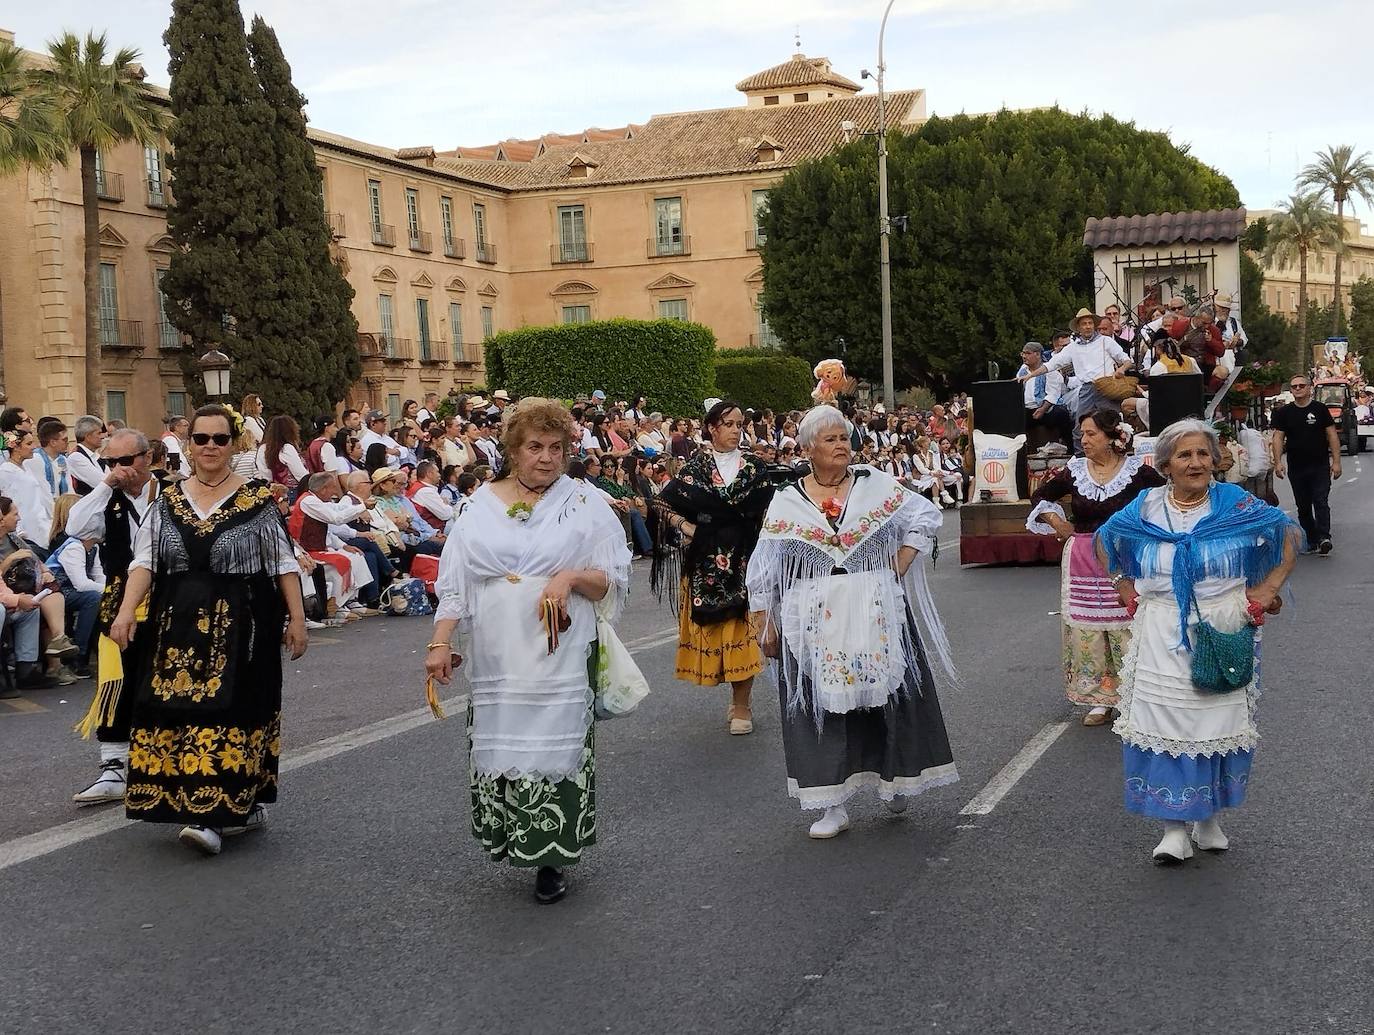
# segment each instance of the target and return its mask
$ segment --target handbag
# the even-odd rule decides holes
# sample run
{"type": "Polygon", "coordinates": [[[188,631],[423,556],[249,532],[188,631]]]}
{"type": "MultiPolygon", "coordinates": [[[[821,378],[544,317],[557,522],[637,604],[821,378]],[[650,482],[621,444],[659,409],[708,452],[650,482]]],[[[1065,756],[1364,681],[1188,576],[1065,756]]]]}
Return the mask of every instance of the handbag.
{"type": "Polygon", "coordinates": [[[381,607],[397,616],[418,616],[431,615],[433,611],[423,581],[407,576],[396,580],[381,594],[381,607]]]}
{"type": "Polygon", "coordinates": [[[597,657],[595,699],[595,716],[600,719],[614,718],[630,714],[649,693],[649,684],[630,653],[598,608],[597,624],[597,657]]]}
{"type": "Polygon", "coordinates": [[[8,589],[17,594],[32,595],[38,592],[40,575],[38,558],[31,550],[18,550],[11,554],[0,567],[0,577],[8,589]]]}
{"type": "Polygon", "coordinates": [[[1201,618],[1199,610],[1199,622],[1192,633],[1193,647],[1191,679],[1198,689],[1211,694],[1225,694],[1249,685],[1253,678],[1255,627],[1248,623],[1236,632],[1222,632],[1201,618]]]}

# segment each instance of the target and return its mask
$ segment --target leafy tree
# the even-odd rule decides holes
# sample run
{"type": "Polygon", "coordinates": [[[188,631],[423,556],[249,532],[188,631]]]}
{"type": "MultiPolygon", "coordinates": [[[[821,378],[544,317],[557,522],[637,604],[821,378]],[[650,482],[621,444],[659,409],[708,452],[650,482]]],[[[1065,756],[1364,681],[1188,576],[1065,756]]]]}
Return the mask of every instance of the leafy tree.
{"type": "Polygon", "coordinates": [[[1374,356],[1374,279],[1364,276],[1351,285],[1350,293],[1351,297],[1350,331],[1351,347],[1367,361],[1370,356],[1374,356]]]}
{"type": "Polygon", "coordinates": [[[0,40],[0,176],[8,176],[27,164],[45,170],[66,160],[66,147],[53,98],[40,88],[33,71],[26,67],[23,51],[10,41],[0,40]]]}
{"type": "MultiPolygon", "coordinates": [[[[1041,339],[1093,296],[1093,268],[1082,238],[1087,217],[1237,206],[1239,199],[1232,182],[1159,134],[1113,120],[1055,110],[931,119],[914,132],[889,137],[890,211],[907,216],[906,231],[892,236],[895,375],[899,384],[920,383],[943,390],[976,377],[990,359],[1011,360],[1027,337],[1041,339]]],[[[849,372],[874,380],[881,372],[878,284],[876,157],[872,143],[860,140],[818,161],[802,163],[771,189],[764,223],[765,314],[787,349],[813,362],[833,353],[835,339],[846,338],[849,372]]]]}
{"type": "Polygon", "coordinates": [[[1259,264],[1249,255],[1242,251],[1240,262],[1240,279],[1241,313],[1248,342],[1246,350],[1249,361],[1260,361],[1272,359],[1290,359],[1292,327],[1282,315],[1271,310],[1262,298],[1263,274],[1259,264]]]}
{"type": "Polygon", "coordinates": [[[187,382],[194,396],[200,396],[195,353],[213,344],[235,360],[234,378],[242,390],[259,393],[268,411],[308,419],[320,413],[325,370],[315,340],[292,337],[310,316],[304,245],[299,236],[280,227],[279,164],[273,134],[275,116],[250,63],[242,17],[236,0],[174,0],[171,20],[163,38],[170,55],[173,154],[169,163],[175,179],[175,202],[168,214],[169,232],[179,246],[163,282],[169,320],[194,341],[193,350],[182,358],[187,382]]]}
{"type": "Polygon", "coordinates": [[[747,407],[758,409],[772,409],[776,414],[796,409],[805,409],[812,405],[811,393],[815,384],[810,366],[799,358],[773,349],[751,349],[723,348],[717,351],[713,364],[718,395],[738,400],[747,407]]]}
{"type": "Polygon", "coordinates": [[[102,411],[104,404],[103,376],[99,318],[99,203],[97,193],[97,155],[130,141],[153,146],[161,141],[165,118],[162,110],[142,87],[143,74],[137,49],[122,48],[109,58],[106,34],[87,34],[84,40],[69,32],[48,44],[50,66],[32,71],[34,83],[54,109],[64,146],[77,150],[80,161],[84,240],[83,249],[85,316],[84,336],[85,410],[102,411]]]}
{"type": "Polygon", "coordinates": [[[294,287],[305,307],[293,305],[282,314],[300,321],[296,326],[280,325],[274,329],[286,340],[314,346],[320,352],[324,374],[317,393],[319,413],[331,413],[362,373],[357,343],[358,324],[350,308],[355,292],[330,254],[331,236],[321,198],[321,176],[306,132],[305,99],[292,83],[291,70],[273,30],[261,17],[254,17],[248,39],[249,50],[263,93],[275,116],[272,133],[280,184],[276,222],[285,238],[291,241],[291,254],[295,258],[297,246],[303,258],[294,287]]]}
{"type": "MultiPolygon", "coordinates": [[[[1314,188],[1320,195],[1333,203],[1340,233],[1340,240],[1344,242],[1347,229],[1344,219],[1345,203],[1357,197],[1374,206],[1374,167],[1367,152],[1356,156],[1351,145],[1339,145],[1318,153],[1315,161],[1304,167],[1297,178],[1297,186],[1314,188]]],[[[1339,336],[1343,319],[1343,301],[1341,295],[1343,254],[1337,249],[1334,266],[1334,313],[1331,329],[1331,336],[1339,336]]]]}
{"type": "Polygon", "coordinates": [[[1280,205],[1280,209],[1269,222],[1265,259],[1267,264],[1292,262],[1296,257],[1299,270],[1299,286],[1297,332],[1298,348],[1297,357],[1300,369],[1309,369],[1312,361],[1307,332],[1308,318],[1307,268],[1309,252],[1329,249],[1338,254],[1349,251],[1342,238],[1342,230],[1334,212],[1326,207],[1318,192],[1292,195],[1280,205]]]}

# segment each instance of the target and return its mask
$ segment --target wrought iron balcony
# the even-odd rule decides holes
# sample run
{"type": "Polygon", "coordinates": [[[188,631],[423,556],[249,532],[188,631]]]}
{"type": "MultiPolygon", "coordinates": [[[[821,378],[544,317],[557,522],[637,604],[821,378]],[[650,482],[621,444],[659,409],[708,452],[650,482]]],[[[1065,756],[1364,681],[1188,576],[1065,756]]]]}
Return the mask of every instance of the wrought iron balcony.
{"type": "Polygon", "coordinates": [[[675,239],[663,239],[651,238],[647,240],[646,247],[648,258],[691,255],[691,237],[687,235],[680,235],[675,239]]]}
{"type": "Polygon", "coordinates": [[[171,204],[171,196],[170,185],[164,180],[156,180],[150,179],[146,181],[147,195],[147,207],[165,209],[171,204]]]}
{"type": "Polygon", "coordinates": [[[765,334],[751,334],[749,338],[750,347],[765,349],[781,349],[782,345],[781,341],[775,333],[771,331],[765,334]]]}
{"type": "Polygon", "coordinates": [[[413,362],[415,358],[415,343],[413,339],[379,335],[378,340],[381,351],[381,358],[388,362],[400,363],[413,362]]]}
{"type": "Polygon", "coordinates": [[[107,319],[102,318],[99,325],[101,345],[105,348],[114,349],[143,349],[143,341],[142,322],[137,320],[107,319]]]}
{"type": "Polygon", "coordinates": [[[108,201],[121,202],[125,199],[124,179],[123,175],[105,170],[97,170],[95,178],[95,186],[97,198],[108,201]]]}
{"type": "Polygon", "coordinates": [[[465,243],[464,240],[450,237],[444,239],[444,253],[447,258],[464,259],[466,255],[465,243]]]}
{"type": "Polygon", "coordinates": [[[445,365],[450,363],[448,343],[441,339],[431,338],[427,340],[421,339],[419,343],[419,361],[426,365],[445,365]]]}
{"type": "Polygon", "coordinates": [[[481,263],[494,264],[497,262],[497,249],[493,242],[486,240],[479,240],[476,245],[475,252],[476,261],[481,263]]]}
{"type": "Polygon", "coordinates": [[[748,235],[747,250],[756,250],[766,243],[767,236],[765,231],[756,228],[750,230],[748,235]]]}
{"type": "Polygon", "coordinates": [[[332,237],[337,240],[345,237],[345,218],[343,213],[333,212],[326,212],[326,219],[332,237]]]}
{"type": "Polygon", "coordinates": [[[389,247],[396,247],[396,230],[394,225],[375,223],[372,226],[372,241],[374,245],[389,247]]]}
{"type": "Polygon", "coordinates": [[[586,242],[558,242],[551,245],[551,260],[553,264],[585,263],[593,261],[593,244],[586,242]]]}
{"type": "Polygon", "coordinates": [[[428,253],[432,252],[432,233],[417,229],[409,232],[409,246],[410,250],[420,253],[428,253]]]}

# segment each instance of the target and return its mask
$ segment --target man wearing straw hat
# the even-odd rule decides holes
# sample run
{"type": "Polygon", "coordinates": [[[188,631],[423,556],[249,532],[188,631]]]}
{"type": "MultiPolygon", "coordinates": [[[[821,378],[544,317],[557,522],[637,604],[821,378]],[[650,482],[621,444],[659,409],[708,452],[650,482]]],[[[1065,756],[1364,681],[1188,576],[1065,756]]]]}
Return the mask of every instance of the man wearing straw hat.
{"type": "MultiPolygon", "coordinates": [[[[1052,356],[1044,365],[1050,371],[1061,371],[1071,367],[1080,384],[1074,411],[1073,437],[1075,452],[1081,448],[1081,433],[1078,421],[1082,415],[1103,408],[1121,411],[1121,404],[1106,397],[1096,388],[1095,381],[1100,378],[1123,373],[1132,365],[1130,359],[1114,338],[1102,336],[1097,329],[1099,317],[1085,306],[1074,315],[1073,326],[1076,335],[1067,346],[1052,356]]],[[[1023,382],[1032,375],[1028,372],[1017,377],[1023,382]]]]}

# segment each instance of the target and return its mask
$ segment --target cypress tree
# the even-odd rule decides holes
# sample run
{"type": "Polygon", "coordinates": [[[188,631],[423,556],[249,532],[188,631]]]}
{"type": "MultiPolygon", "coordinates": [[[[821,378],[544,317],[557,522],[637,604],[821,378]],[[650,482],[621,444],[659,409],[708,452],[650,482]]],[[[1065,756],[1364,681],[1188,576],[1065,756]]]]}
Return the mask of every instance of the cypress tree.
{"type": "Polygon", "coordinates": [[[196,354],[213,344],[233,358],[235,391],[260,393],[268,412],[308,417],[322,409],[324,369],[317,345],[292,339],[292,331],[305,323],[310,303],[304,252],[299,240],[278,228],[278,171],[272,136],[274,117],[250,64],[242,16],[236,0],[174,0],[171,20],[163,39],[169,50],[170,91],[174,121],[170,134],[174,203],[168,214],[169,232],[178,246],[163,284],[170,322],[193,339],[192,351],[181,362],[192,396],[202,396],[196,354]]]}
{"type": "Polygon", "coordinates": [[[330,414],[362,374],[357,344],[358,325],[350,307],[355,293],[330,253],[332,238],[321,198],[321,175],[306,133],[305,98],[293,85],[290,68],[273,29],[259,16],[254,17],[248,39],[249,52],[260,86],[274,116],[271,132],[278,173],[277,225],[297,243],[304,260],[302,297],[308,301],[306,312],[292,311],[305,319],[291,334],[301,344],[312,343],[322,357],[318,412],[330,414]]]}

